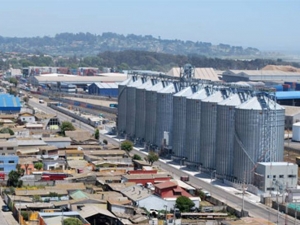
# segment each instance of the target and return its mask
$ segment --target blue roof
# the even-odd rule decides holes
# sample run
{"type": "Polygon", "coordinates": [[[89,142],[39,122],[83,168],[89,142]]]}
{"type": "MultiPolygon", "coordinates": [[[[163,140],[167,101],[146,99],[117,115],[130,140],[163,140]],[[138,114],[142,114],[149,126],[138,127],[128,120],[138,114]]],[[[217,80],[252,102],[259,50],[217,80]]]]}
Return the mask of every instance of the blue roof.
{"type": "Polygon", "coordinates": [[[277,100],[285,100],[296,99],[300,99],[300,91],[278,91],[277,93],[276,91],[276,96],[277,100]]]}
{"type": "Polygon", "coordinates": [[[19,98],[9,94],[0,94],[0,107],[2,108],[6,108],[15,107],[20,108],[21,106],[21,104],[19,98]]]}

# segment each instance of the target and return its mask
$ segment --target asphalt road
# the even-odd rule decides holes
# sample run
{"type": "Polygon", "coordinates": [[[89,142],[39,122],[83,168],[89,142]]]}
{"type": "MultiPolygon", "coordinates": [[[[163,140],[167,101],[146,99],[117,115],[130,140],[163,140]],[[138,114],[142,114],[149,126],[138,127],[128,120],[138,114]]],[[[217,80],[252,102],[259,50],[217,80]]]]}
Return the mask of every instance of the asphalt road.
{"type": "MultiPolygon", "coordinates": [[[[259,203],[255,203],[248,201],[245,198],[244,205],[244,209],[249,212],[250,216],[255,217],[264,218],[276,223],[279,214],[279,220],[278,224],[290,225],[295,224],[300,225],[300,220],[295,221],[295,219],[282,213],[278,213],[278,211],[259,203]]],[[[242,197],[233,194],[225,191],[225,190],[204,181],[200,179],[196,176],[190,176],[190,183],[194,185],[198,186],[210,191],[212,196],[220,200],[222,200],[234,208],[238,209],[242,209],[242,197]]],[[[50,108],[45,104],[40,104],[37,99],[30,99],[29,104],[47,113],[52,114],[56,114],[61,120],[66,121],[71,121],[72,118],[66,115],[56,111],[50,108]]],[[[180,170],[164,162],[159,161],[154,164],[169,172],[173,175],[175,175],[179,177],[183,175],[190,175],[183,170],[180,170]]],[[[119,141],[115,139],[108,136],[101,134],[99,138],[104,138],[108,140],[111,144],[119,145],[119,141]]],[[[95,129],[87,124],[81,123],[81,129],[85,129],[93,133],[95,129]]],[[[146,153],[135,149],[131,152],[142,156],[142,158],[146,156],[146,153]]],[[[79,121],[78,122],[74,125],[78,125],[79,121]]]]}

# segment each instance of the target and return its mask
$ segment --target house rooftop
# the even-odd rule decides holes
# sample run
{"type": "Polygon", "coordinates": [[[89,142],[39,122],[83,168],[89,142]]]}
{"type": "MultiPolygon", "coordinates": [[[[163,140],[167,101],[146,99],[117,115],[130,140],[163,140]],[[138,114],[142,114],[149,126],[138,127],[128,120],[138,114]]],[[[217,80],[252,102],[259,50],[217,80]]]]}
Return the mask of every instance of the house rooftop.
{"type": "Polygon", "coordinates": [[[134,185],[136,186],[131,186],[122,190],[121,189],[121,193],[125,196],[126,196],[130,199],[134,201],[137,201],[148,197],[152,195],[151,191],[150,190],[143,187],[138,186],[140,185],[134,185]]]}
{"type": "Polygon", "coordinates": [[[161,189],[172,188],[176,188],[177,186],[177,184],[171,181],[164,181],[166,182],[162,182],[154,185],[156,188],[161,189]]]}
{"type": "Polygon", "coordinates": [[[43,141],[48,142],[71,142],[71,141],[70,137],[45,137],[44,136],[43,141]]]}

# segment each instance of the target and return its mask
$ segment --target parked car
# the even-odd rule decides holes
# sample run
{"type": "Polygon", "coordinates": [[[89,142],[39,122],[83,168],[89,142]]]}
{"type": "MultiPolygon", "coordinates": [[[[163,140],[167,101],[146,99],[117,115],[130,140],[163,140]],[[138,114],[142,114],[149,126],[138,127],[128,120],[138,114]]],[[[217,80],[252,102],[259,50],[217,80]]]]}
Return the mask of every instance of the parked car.
{"type": "Polygon", "coordinates": [[[6,212],[10,211],[9,207],[7,205],[3,205],[2,207],[2,211],[6,212]]]}

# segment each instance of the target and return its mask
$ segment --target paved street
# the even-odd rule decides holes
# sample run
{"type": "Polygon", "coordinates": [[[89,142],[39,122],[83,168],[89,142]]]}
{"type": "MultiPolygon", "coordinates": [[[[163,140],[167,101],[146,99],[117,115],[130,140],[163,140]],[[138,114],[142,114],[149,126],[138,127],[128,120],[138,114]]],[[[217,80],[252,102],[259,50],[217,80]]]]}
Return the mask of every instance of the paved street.
{"type": "MultiPolygon", "coordinates": [[[[241,195],[236,195],[226,191],[220,187],[220,183],[213,182],[213,185],[200,179],[201,174],[199,174],[194,176],[190,176],[190,183],[203,188],[210,191],[213,196],[214,197],[225,202],[231,206],[235,208],[242,209],[242,200],[241,195]]],[[[264,218],[276,223],[277,222],[278,212],[262,204],[250,201],[245,197],[244,209],[249,212],[250,216],[264,218]]],[[[155,162],[155,165],[179,177],[183,175],[190,175],[189,172],[179,169],[169,164],[164,163],[163,161],[155,162]]],[[[56,114],[63,120],[71,121],[71,118],[48,107],[44,104],[40,104],[35,101],[30,100],[30,104],[34,107],[38,108],[44,112],[52,114],[56,114]]],[[[296,224],[300,225],[300,221],[297,220],[296,223],[293,217],[287,216],[285,214],[279,213],[279,224],[284,224],[289,225],[296,224]]],[[[119,145],[119,141],[111,137],[105,136],[104,137],[102,133],[101,137],[106,139],[113,144],[119,145]]],[[[88,125],[82,123],[80,128],[88,130],[92,133],[94,132],[94,128],[88,125]]],[[[132,153],[141,155],[143,159],[147,153],[134,149],[132,153]]]]}
{"type": "MultiPolygon", "coordinates": [[[[11,211],[7,212],[3,212],[1,209],[0,213],[0,225],[18,225],[18,223],[13,216],[11,211]]],[[[1,207],[2,209],[2,207],[5,203],[3,201],[1,197],[0,198],[0,203],[1,207]]]]}

